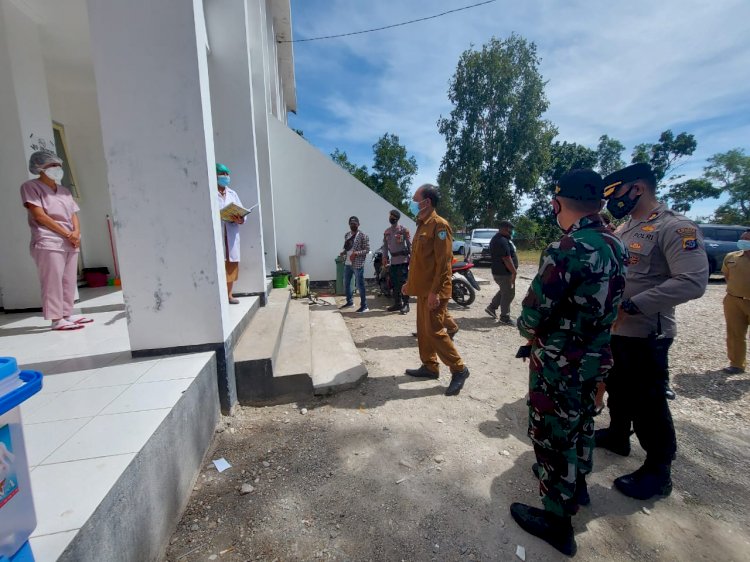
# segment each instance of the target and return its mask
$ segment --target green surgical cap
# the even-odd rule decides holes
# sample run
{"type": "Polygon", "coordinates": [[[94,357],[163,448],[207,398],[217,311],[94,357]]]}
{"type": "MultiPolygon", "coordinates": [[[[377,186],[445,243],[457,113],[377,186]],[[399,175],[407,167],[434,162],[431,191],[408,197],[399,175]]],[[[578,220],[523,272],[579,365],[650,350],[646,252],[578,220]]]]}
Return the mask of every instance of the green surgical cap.
{"type": "Polygon", "coordinates": [[[231,173],[228,167],[225,165],[217,162],[216,165],[216,171],[217,175],[222,174],[227,174],[229,175],[231,173]]]}

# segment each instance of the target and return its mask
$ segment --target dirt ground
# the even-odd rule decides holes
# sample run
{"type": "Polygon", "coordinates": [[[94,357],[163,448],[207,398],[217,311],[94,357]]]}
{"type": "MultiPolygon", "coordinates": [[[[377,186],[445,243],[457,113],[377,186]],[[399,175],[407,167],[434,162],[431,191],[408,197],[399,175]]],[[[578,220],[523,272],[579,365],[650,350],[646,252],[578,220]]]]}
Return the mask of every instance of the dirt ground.
{"type": "MultiPolygon", "coordinates": [[[[324,560],[517,560],[517,547],[525,548],[525,560],[550,561],[565,558],[545,543],[523,532],[510,517],[508,507],[513,500],[539,505],[536,481],[530,470],[534,457],[526,433],[527,366],[513,357],[521,339],[514,328],[498,325],[483,311],[495,291],[494,285],[485,284],[475,303],[466,310],[450,305],[461,330],[455,340],[472,374],[459,397],[444,397],[449,375],[445,368],[439,381],[411,381],[402,370],[419,365],[414,329],[415,306],[407,317],[385,312],[388,300],[373,298],[367,315],[344,315],[369,370],[369,378],[358,388],[331,397],[293,405],[241,409],[235,417],[224,419],[210,458],[224,457],[234,466],[221,474],[209,463],[198,477],[194,492],[165,557],[167,561],[324,560]]],[[[593,503],[574,518],[579,560],[750,561],[750,408],[750,375],[726,376],[719,371],[725,365],[725,333],[721,303],[726,288],[720,280],[712,281],[705,296],[678,309],[679,336],[671,352],[672,382],[679,397],[672,404],[680,448],[673,472],[674,493],[664,500],[643,502],[627,498],[612,488],[612,479],[639,467],[645,456],[635,439],[632,455],[626,459],[598,449],[589,485],[593,503]]],[[[517,314],[535,268],[523,265],[512,316],[517,314]]],[[[491,280],[488,269],[478,269],[477,274],[491,280]]],[[[596,425],[609,423],[605,412],[596,425]]]]}

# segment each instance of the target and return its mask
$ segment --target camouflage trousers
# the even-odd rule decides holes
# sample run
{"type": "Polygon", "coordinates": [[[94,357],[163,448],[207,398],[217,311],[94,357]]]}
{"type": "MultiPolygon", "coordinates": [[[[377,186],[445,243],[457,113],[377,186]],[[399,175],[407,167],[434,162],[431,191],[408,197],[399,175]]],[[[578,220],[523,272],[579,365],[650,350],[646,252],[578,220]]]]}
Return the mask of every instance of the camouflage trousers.
{"type": "Polygon", "coordinates": [[[592,472],[594,443],[594,418],[597,384],[603,377],[598,377],[584,381],[580,380],[578,369],[563,357],[551,358],[544,349],[534,346],[530,364],[529,413],[529,427],[528,434],[532,441],[540,471],[540,495],[545,509],[559,516],[575,515],[579,507],[574,498],[577,478],[592,472]]]}

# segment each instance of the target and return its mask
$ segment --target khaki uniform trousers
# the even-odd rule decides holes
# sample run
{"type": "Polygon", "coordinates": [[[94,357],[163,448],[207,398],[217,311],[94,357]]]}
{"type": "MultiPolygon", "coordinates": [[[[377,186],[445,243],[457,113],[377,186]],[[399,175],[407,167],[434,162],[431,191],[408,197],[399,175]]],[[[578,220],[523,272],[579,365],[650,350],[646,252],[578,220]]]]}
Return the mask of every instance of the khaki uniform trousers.
{"type": "Polygon", "coordinates": [[[745,299],[727,294],[723,301],[727,332],[727,352],[731,367],[746,368],[746,348],[747,332],[750,321],[750,300],[745,299]]]}
{"type": "Polygon", "coordinates": [[[418,296],[417,301],[417,334],[420,358],[423,365],[433,372],[439,372],[438,358],[447,365],[452,373],[461,372],[464,368],[464,364],[450,337],[446,324],[456,328],[452,331],[457,331],[457,326],[448,313],[447,308],[448,299],[440,299],[440,305],[434,310],[429,309],[427,296],[418,296]]]}

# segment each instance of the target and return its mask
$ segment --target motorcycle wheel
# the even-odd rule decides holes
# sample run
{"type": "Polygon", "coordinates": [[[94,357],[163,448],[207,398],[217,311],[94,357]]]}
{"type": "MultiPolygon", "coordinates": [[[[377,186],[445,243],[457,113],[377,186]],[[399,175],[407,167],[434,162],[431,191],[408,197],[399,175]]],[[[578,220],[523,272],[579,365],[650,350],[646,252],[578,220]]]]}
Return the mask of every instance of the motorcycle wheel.
{"type": "Polygon", "coordinates": [[[461,306],[466,307],[470,306],[474,301],[476,296],[474,288],[466,281],[462,279],[453,279],[452,284],[452,299],[461,306]]]}

